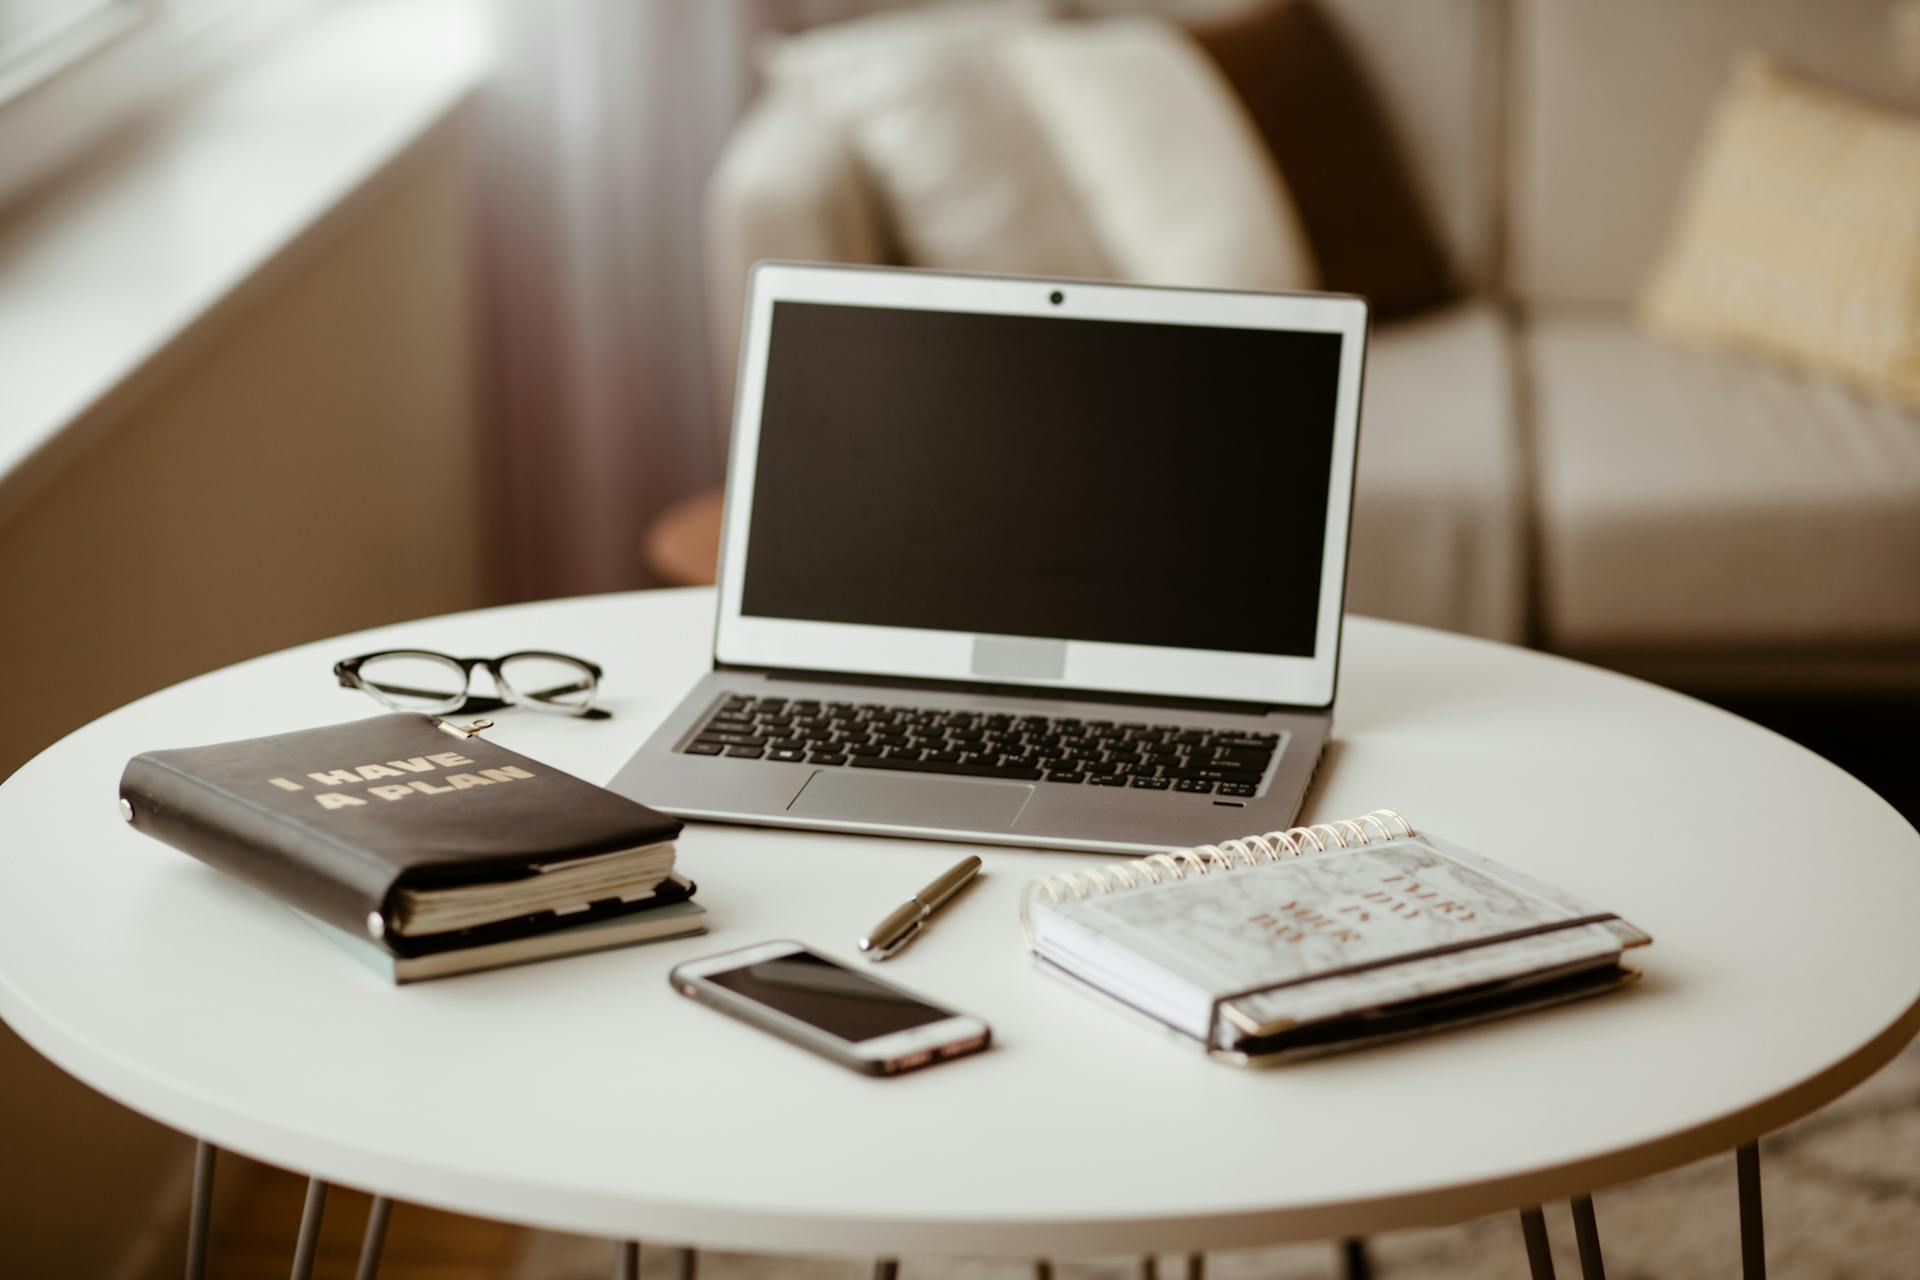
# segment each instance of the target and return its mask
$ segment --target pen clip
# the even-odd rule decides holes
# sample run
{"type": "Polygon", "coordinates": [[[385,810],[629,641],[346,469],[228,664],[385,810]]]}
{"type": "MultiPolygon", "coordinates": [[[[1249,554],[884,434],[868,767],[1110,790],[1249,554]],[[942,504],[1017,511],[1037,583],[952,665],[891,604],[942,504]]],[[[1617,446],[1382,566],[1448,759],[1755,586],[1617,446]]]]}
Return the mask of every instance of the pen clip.
{"type": "Polygon", "coordinates": [[[872,949],[871,958],[877,960],[883,960],[890,957],[903,948],[923,930],[927,918],[923,915],[914,920],[886,942],[872,949]]]}
{"type": "Polygon", "coordinates": [[[860,949],[872,959],[881,959],[892,953],[903,940],[919,929],[927,913],[925,908],[916,900],[910,900],[897,908],[871,930],[869,934],[860,940],[860,949]]]}
{"type": "Polygon", "coordinates": [[[922,930],[931,916],[963,887],[977,876],[982,866],[981,859],[975,854],[964,860],[908,899],[885,918],[866,936],[859,940],[859,948],[872,960],[882,960],[895,953],[922,930]]]}

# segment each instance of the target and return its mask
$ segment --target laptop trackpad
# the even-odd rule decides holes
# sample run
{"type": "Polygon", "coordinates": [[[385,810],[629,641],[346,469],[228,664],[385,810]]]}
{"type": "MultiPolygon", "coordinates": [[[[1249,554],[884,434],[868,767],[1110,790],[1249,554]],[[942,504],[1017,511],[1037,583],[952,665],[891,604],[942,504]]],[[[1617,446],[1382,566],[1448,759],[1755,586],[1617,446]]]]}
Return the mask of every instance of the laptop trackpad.
{"type": "Polygon", "coordinates": [[[789,805],[789,813],[798,816],[923,827],[975,830],[1003,830],[1011,827],[1033,794],[1034,786],[1022,783],[830,769],[816,772],[789,805]]]}

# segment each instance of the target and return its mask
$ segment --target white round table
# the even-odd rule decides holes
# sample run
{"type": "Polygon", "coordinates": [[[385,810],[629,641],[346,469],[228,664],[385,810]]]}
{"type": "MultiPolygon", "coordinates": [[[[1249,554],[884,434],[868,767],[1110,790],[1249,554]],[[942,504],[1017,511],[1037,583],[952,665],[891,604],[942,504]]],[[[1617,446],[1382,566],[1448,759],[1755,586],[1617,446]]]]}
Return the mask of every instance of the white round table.
{"type": "Polygon", "coordinates": [[[987,872],[885,975],[991,1021],[990,1053],[890,1081],[857,1076],[673,995],[663,979],[677,961],[781,936],[854,960],[861,931],[960,855],[953,845],[692,824],[679,849],[712,919],[708,936],[401,988],[386,986],[277,904],[121,824],[114,786],[131,754],[357,718],[380,709],[330,679],[333,660],[395,644],[477,654],[557,647],[604,663],[610,720],[591,722],[504,711],[490,737],[596,781],[608,778],[706,666],[713,596],[699,590],[587,598],[430,619],[304,646],[201,677],[129,705],[72,734],[0,786],[0,1016],[62,1068],[129,1107],[221,1147],[405,1200],[552,1229],[744,1250],[1047,1256],[1209,1249],[1358,1235],[1536,1204],[1725,1152],[1820,1107],[1888,1061],[1920,1026],[1920,836],[1866,787],[1793,743],[1702,704],[1613,674],[1510,647],[1360,618],[1348,625],[1335,739],[1307,813],[1317,820],[1392,806],[1421,825],[1617,910],[1654,934],[1641,985],[1617,996],[1421,1041],[1262,1072],[1215,1064],[1031,970],[1016,918],[1020,884],[1080,858],[984,848],[987,872]]]}

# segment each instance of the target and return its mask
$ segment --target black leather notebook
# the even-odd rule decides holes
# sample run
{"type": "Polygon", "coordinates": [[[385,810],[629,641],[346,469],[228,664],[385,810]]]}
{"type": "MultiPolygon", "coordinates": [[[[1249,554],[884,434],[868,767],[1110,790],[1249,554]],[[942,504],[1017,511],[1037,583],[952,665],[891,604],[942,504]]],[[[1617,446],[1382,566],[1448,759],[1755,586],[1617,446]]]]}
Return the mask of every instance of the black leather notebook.
{"type": "Polygon", "coordinates": [[[689,897],[693,886],[671,872],[680,822],[605,789],[421,714],[391,714],[333,726],[216,745],[145,753],[130,761],[119,784],[123,815],[135,828],[271,893],[310,915],[373,941],[397,956],[424,955],[604,919],[689,897]]]}

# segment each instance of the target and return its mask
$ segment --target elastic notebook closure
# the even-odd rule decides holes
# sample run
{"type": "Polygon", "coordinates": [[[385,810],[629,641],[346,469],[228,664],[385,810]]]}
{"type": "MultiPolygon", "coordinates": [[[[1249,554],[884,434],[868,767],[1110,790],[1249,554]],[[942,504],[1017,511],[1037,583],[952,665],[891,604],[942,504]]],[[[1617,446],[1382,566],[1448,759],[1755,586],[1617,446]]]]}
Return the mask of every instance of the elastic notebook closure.
{"type": "Polygon", "coordinates": [[[1032,880],[1022,893],[1022,926],[1037,961],[1194,1040],[1219,1061],[1264,1065],[1488,1020],[1616,989],[1638,976],[1619,961],[1623,950],[1652,940],[1629,924],[1515,870],[1420,833],[1397,812],[1381,809],[1363,816],[1240,838],[1032,880]],[[1384,936],[1361,927],[1383,909],[1395,917],[1432,918],[1412,933],[1384,936]],[[1320,914],[1321,906],[1376,883],[1401,887],[1361,895],[1388,904],[1341,906],[1354,920],[1320,914]],[[1257,870],[1247,897],[1227,886],[1174,888],[1176,882],[1257,870]],[[1149,894],[1132,910],[1103,896],[1166,885],[1172,900],[1149,894]],[[1426,969],[1449,956],[1507,947],[1487,962],[1426,969]],[[1594,929],[1579,943],[1529,948],[1525,940],[1594,929]],[[1279,962],[1269,949],[1274,938],[1310,948],[1279,962]],[[1317,869],[1279,865],[1320,854],[1344,855],[1317,869]],[[1269,886],[1275,895],[1262,913],[1248,916],[1269,886]],[[1295,999],[1275,994],[1318,985],[1321,991],[1295,999]],[[1365,978],[1389,970],[1425,976],[1365,978]],[[1417,907],[1398,894],[1431,901],[1417,907]],[[1117,948],[1124,965],[1101,947],[1117,948]]]}

